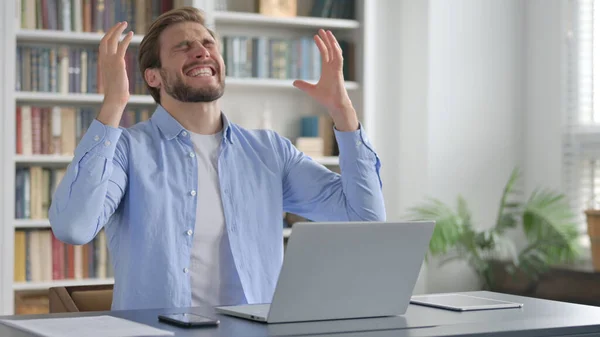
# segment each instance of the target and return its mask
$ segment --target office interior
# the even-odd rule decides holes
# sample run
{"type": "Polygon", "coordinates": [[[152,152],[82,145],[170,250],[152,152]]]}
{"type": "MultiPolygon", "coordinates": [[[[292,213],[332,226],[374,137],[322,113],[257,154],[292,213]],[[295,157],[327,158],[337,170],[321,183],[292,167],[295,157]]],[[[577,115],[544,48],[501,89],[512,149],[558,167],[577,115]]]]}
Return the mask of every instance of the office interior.
{"type": "MultiPolygon", "coordinates": [[[[311,36],[320,25],[329,25],[344,42],[347,87],[371,142],[381,160],[381,174],[388,221],[437,220],[437,225],[414,289],[414,294],[484,290],[591,305],[600,305],[600,291],[595,285],[600,278],[600,159],[600,112],[595,103],[595,88],[600,81],[597,63],[600,52],[599,4],[591,0],[356,0],[339,2],[339,7],[323,9],[331,1],[293,0],[293,15],[282,10],[260,13],[263,1],[247,0],[182,1],[206,10],[218,32],[233,44],[248,31],[260,36],[284,39],[311,36]]],[[[23,76],[34,66],[23,61],[56,45],[94,48],[102,34],[86,27],[87,19],[72,19],[68,28],[43,15],[38,0],[10,0],[0,3],[2,17],[0,71],[0,95],[4,119],[0,140],[0,243],[0,315],[42,314],[50,312],[49,289],[91,286],[112,286],[110,258],[104,249],[105,238],[98,237],[93,248],[70,248],[82,265],[69,270],[55,266],[47,208],[52,191],[47,177],[60,177],[85,127],[68,130],[68,136],[54,135],[64,142],[64,152],[53,153],[47,138],[30,133],[29,149],[24,149],[22,115],[47,114],[58,106],[69,126],[89,123],[103,100],[93,85],[53,90],[47,73],[40,72],[36,82],[23,76]],[[43,171],[44,177],[28,200],[23,197],[23,172],[43,171]],[[30,203],[27,211],[16,208],[24,202],[30,203]],[[30,258],[36,260],[39,270],[33,271],[30,258]],[[33,232],[38,244],[26,242],[33,232]]],[[[323,110],[290,85],[293,75],[312,76],[302,70],[258,78],[251,65],[228,74],[224,110],[233,121],[249,128],[271,128],[289,138],[297,147],[338,173],[339,162],[323,110]]],[[[122,124],[126,128],[152,115],[152,100],[137,86],[136,99],[122,124]]],[[[283,214],[284,243],[293,232],[293,222],[305,220],[291,214],[283,214]]],[[[86,0],[69,0],[70,6],[89,4],[86,0]]],[[[178,1],[157,2],[161,5],[175,6],[178,1]]],[[[82,71],[69,68],[67,77],[82,71]]]]}

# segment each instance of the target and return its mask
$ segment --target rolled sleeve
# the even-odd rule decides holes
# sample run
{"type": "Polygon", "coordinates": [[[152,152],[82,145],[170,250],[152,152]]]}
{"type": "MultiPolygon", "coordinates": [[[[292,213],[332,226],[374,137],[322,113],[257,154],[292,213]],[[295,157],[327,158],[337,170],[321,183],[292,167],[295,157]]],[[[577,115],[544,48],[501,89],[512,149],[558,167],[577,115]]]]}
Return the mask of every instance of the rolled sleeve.
{"type": "Polygon", "coordinates": [[[378,179],[380,187],[382,186],[380,174],[381,161],[370,142],[362,124],[359,124],[359,128],[355,131],[340,131],[334,128],[334,132],[338,145],[340,156],[340,169],[348,168],[350,169],[355,168],[360,172],[368,172],[373,167],[378,179]]]}
{"type": "Polygon", "coordinates": [[[343,157],[349,159],[369,159],[378,160],[377,155],[369,141],[362,125],[360,125],[357,131],[340,131],[334,128],[334,132],[338,145],[341,159],[343,157]]]}
{"type": "Polygon", "coordinates": [[[116,147],[122,132],[121,128],[116,128],[102,124],[99,120],[94,119],[85,134],[82,138],[76,152],[76,157],[82,157],[89,153],[109,159],[112,159],[115,153],[116,147]]]}

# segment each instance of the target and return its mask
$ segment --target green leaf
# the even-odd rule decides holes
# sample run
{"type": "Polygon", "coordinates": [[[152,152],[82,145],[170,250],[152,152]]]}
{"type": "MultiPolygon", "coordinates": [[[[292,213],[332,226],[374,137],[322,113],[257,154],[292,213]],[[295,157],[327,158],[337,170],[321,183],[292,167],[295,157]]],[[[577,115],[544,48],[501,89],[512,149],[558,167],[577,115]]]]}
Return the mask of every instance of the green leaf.
{"type": "Polygon", "coordinates": [[[533,244],[526,248],[523,252],[520,257],[519,262],[519,268],[525,272],[534,279],[538,277],[542,273],[548,269],[548,260],[546,255],[543,251],[539,249],[539,245],[533,244]]]}
{"type": "Polygon", "coordinates": [[[469,209],[466,200],[461,196],[463,195],[459,195],[457,199],[457,208],[458,216],[462,221],[462,225],[465,227],[472,227],[471,218],[471,213],[469,209]]]}
{"type": "Polygon", "coordinates": [[[502,193],[497,215],[496,220],[495,230],[500,233],[503,233],[506,229],[515,227],[517,222],[513,214],[518,211],[521,206],[520,202],[513,201],[509,201],[509,197],[515,194],[515,189],[520,177],[520,172],[516,167],[511,173],[509,179],[504,188],[502,193]]]}
{"type": "Polygon", "coordinates": [[[538,251],[543,254],[549,263],[557,263],[573,259],[579,256],[576,242],[579,235],[573,212],[564,195],[548,190],[535,190],[525,205],[525,210],[523,216],[523,229],[529,241],[535,243],[538,251]]]}
{"type": "Polygon", "coordinates": [[[431,240],[428,254],[437,255],[448,255],[442,264],[459,259],[465,262],[479,275],[486,288],[494,283],[493,265],[499,261],[506,265],[512,273],[521,272],[534,279],[554,264],[572,261],[580,256],[579,235],[574,215],[564,195],[548,190],[535,190],[528,199],[523,197],[519,180],[519,170],[514,168],[502,192],[495,224],[491,229],[479,230],[472,222],[472,215],[464,198],[458,194],[456,211],[438,199],[430,198],[410,211],[414,220],[432,220],[437,223],[431,240]],[[529,243],[524,249],[518,252],[514,242],[504,235],[506,230],[521,226],[529,243]]]}
{"type": "Polygon", "coordinates": [[[516,215],[507,212],[503,214],[502,214],[498,220],[495,229],[497,232],[502,233],[507,229],[517,227],[518,222],[517,217],[516,215]]]}
{"type": "Polygon", "coordinates": [[[492,233],[491,246],[484,250],[480,251],[479,255],[483,258],[482,259],[489,262],[494,261],[507,261],[511,262],[515,265],[519,263],[519,255],[516,246],[513,241],[506,237],[499,235],[494,232],[489,232],[492,233]]]}
{"type": "Polygon", "coordinates": [[[520,202],[506,202],[504,205],[504,209],[509,210],[514,209],[518,211],[522,206],[522,203],[520,202]]]}
{"type": "Polygon", "coordinates": [[[429,252],[432,256],[446,253],[458,240],[463,230],[465,223],[469,223],[469,219],[463,219],[448,206],[439,200],[434,198],[429,198],[422,204],[409,210],[409,217],[415,220],[434,220],[436,224],[430,243],[429,252]]]}

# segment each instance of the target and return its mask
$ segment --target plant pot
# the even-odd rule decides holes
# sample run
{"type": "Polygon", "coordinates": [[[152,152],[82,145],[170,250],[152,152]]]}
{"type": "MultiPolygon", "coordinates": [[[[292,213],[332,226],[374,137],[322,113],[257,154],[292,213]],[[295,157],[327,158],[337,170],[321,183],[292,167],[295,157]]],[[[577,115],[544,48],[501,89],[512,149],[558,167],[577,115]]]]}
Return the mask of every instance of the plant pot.
{"type": "Polygon", "coordinates": [[[600,270],[600,210],[593,209],[585,210],[586,218],[587,218],[588,234],[590,240],[591,246],[591,251],[593,266],[595,270],[600,270]]]}
{"type": "Polygon", "coordinates": [[[537,283],[521,270],[516,270],[515,274],[510,274],[507,270],[508,265],[509,266],[513,264],[505,261],[491,261],[490,266],[494,282],[490,290],[496,292],[512,294],[524,296],[532,296],[537,283]]]}

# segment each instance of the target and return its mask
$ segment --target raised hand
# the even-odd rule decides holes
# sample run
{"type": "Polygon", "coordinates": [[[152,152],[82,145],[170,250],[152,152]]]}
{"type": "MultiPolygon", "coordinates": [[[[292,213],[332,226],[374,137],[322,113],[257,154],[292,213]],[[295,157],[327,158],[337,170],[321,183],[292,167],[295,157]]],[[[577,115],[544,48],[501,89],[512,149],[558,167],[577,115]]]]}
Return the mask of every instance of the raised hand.
{"type": "Polygon", "coordinates": [[[320,79],[315,85],[302,80],[293,81],[293,85],[306,93],[318,102],[327,108],[338,130],[343,131],[352,131],[358,129],[358,120],[350,99],[345,88],[345,83],[343,75],[343,60],[342,51],[337,40],[331,31],[327,31],[320,29],[317,35],[314,36],[314,40],[320,52],[322,62],[320,79]]]}
{"type": "Polygon", "coordinates": [[[127,22],[120,22],[115,25],[105,34],[100,43],[99,48],[99,56],[98,61],[104,89],[104,102],[98,117],[99,121],[107,125],[118,126],[124,109],[130,97],[129,88],[129,81],[126,70],[125,55],[130,42],[133,36],[133,32],[129,32],[119,43],[119,38],[127,26],[127,22]]]}

